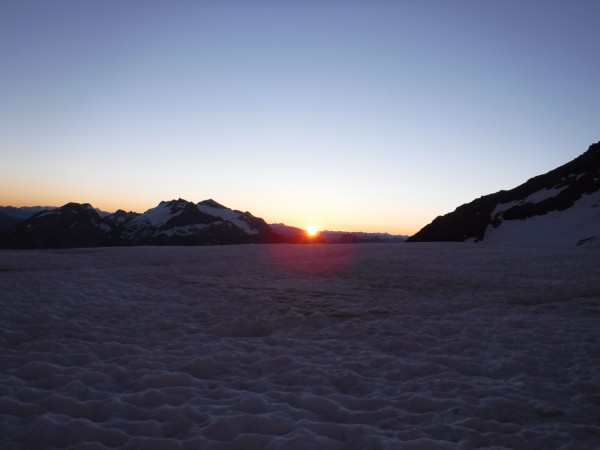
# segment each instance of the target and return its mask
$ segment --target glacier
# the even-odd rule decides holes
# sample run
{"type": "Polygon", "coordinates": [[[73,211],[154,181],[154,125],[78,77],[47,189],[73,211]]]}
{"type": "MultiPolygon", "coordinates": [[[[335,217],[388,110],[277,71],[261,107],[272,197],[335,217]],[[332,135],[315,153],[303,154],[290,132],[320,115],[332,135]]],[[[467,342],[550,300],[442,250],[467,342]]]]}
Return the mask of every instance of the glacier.
{"type": "Polygon", "coordinates": [[[140,448],[201,449],[595,449],[600,439],[600,294],[599,249],[580,247],[519,247],[458,243],[415,243],[411,245],[250,245],[207,247],[135,247],[0,251],[0,447],[9,449],[135,449],[140,448]]]}

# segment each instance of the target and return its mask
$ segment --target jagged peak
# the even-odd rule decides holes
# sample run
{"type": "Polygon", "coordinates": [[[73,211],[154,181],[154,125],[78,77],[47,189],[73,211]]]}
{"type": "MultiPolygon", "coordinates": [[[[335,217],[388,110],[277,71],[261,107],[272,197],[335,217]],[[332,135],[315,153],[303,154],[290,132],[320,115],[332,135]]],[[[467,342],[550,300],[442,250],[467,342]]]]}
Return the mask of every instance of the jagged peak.
{"type": "Polygon", "coordinates": [[[72,212],[88,212],[88,213],[92,212],[98,216],[98,211],[89,203],[84,203],[70,202],[56,209],[57,212],[71,211],[72,212]]]}
{"type": "Polygon", "coordinates": [[[196,206],[193,202],[180,198],[175,200],[175,199],[168,201],[161,201],[157,207],[149,209],[146,213],[153,210],[157,210],[166,209],[172,213],[178,213],[183,211],[191,207],[196,208],[196,206]]]}
{"type": "Polygon", "coordinates": [[[590,145],[586,153],[596,153],[600,155],[600,141],[597,142],[590,145]]]}
{"type": "Polygon", "coordinates": [[[197,204],[213,208],[222,209],[230,209],[217,202],[211,198],[200,202],[197,204]]]}
{"type": "Polygon", "coordinates": [[[126,211],[122,209],[118,209],[118,210],[111,214],[109,214],[109,216],[114,218],[125,217],[133,217],[141,215],[140,213],[132,211],[126,211]]]}
{"type": "Polygon", "coordinates": [[[177,198],[179,199],[166,200],[160,201],[159,206],[164,205],[183,205],[191,203],[193,202],[191,202],[182,198],[177,198]]]}

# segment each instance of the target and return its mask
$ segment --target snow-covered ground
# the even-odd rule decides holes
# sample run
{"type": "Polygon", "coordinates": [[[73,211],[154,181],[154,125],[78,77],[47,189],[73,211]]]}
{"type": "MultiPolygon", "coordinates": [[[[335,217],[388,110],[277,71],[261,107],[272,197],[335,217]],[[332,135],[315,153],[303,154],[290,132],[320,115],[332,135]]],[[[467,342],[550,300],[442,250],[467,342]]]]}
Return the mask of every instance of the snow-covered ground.
{"type": "Polygon", "coordinates": [[[0,251],[0,448],[5,449],[411,449],[599,449],[600,437],[600,248],[512,247],[472,244],[434,244],[392,245],[259,245],[208,247],[148,247],[36,251],[0,251]]]}

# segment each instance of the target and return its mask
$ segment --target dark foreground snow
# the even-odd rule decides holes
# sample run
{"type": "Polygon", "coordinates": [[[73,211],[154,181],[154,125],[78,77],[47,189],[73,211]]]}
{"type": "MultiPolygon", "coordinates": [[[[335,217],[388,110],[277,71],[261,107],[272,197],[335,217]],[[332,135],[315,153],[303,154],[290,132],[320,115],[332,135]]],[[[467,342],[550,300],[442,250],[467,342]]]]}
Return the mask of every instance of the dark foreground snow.
{"type": "Polygon", "coordinates": [[[362,449],[598,449],[600,440],[600,250],[576,248],[518,248],[463,244],[409,244],[405,245],[270,245],[215,247],[120,248],[55,251],[0,251],[0,447],[4,449],[362,449]]]}

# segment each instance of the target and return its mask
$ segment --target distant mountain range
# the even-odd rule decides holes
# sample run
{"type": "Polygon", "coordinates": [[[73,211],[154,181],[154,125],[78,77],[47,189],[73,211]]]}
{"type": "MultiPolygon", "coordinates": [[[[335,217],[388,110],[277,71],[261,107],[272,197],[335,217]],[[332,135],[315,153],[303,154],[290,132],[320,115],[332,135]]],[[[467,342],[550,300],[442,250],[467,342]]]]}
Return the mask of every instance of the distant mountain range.
{"type": "Polygon", "coordinates": [[[441,241],[470,241],[496,244],[519,245],[583,245],[600,246],[600,142],[590,146],[586,152],[570,162],[547,173],[533,178],[511,190],[498,192],[484,196],[458,207],[455,211],[438,217],[408,239],[408,242],[441,241]]]}
{"type": "Polygon", "coordinates": [[[19,208],[10,206],[0,207],[0,232],[12,229],[18,225],[19,223],[35,214],[50,209],[54,209],[51,207],[44,207],[40,206],[30,207],[23,207],[19,208]]]}
{"type": "MultiPolygon", "coordinates": [[[[324,231],[312,238],[302,229],[282,224],[269,224],[250,213],[230,209],[210,199],[197,203],[180,199],[163,202],[142,214],[120,210],[111,214],[95,209],[89,204],[69,203],[61,207],[0,207],[0,248],[53,248],[146,245],[206,245],[260,243],[323,243],[404,242],[407,237],[380,233],[368,233],[324,231]]],[[[590,146],[588,150],[576,159],[545,174],[537,176],[510,190],[486,195],[458,207],[455,211],[436,218],[414,235],[407,242],[458,241],[516,245],[582,245],[600,247],[600,142],[590,146]]]]}
{"type": "Polygon", "coordinates": [[[196,203],[179,199],[163,202],[141,214],[119,210],[111,214],[95,209],[89,204],[69,203],[59,208],[45,207],[17,208],[0,206],[0,248],[58,248],[145,245],[209,245],[263,243],[307,243],[311,242],[330,243],[393,242],[404,242],[407,237],[378,233],[360,233],[322,232],[312,239],[301,229],[280,224],[271,225],[250,213],[230,209],[211,199],[196,203]]]}
{"type": "Polygon", "coordinates": [[[282,224],[271,224],[270,226],[274,231],[288,242],[308,242],[331,243],[404,243],[409,236],[397,235],[386,233],[349,232],[341,231],[320,231],[317,236],[313,237],[307,236],[306,231],[300,228],[289,226],[282,224]]]}

